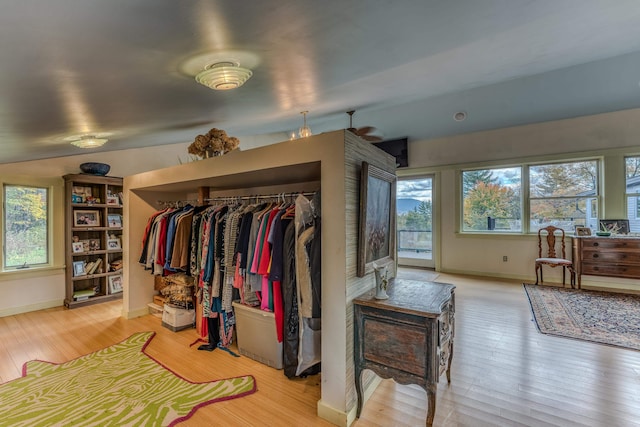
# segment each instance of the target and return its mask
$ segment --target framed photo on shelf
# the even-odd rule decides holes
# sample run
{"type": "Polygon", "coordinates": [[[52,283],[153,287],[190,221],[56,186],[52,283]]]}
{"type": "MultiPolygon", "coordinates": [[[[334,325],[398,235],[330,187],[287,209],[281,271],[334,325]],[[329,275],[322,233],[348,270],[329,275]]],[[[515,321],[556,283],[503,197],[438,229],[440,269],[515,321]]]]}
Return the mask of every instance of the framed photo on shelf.
{"type": "Polygon", "coordinates": [[[73,210],[74,227],[96,227],[100,226],[100,211],[96,210],[73,210]]]}
{"type": "Polygon", "coordinates": [[[107,217],[108,222],[108,226],[114,228],[121,228],[122,226],[122,216],[119,214],[108,214],[107,217]]]}
{"type": "Polygon", "coordinates": [[[84,246],[83,242],[79,241],[77,242],[72,242],[72,252],[75,253],[80,253],[84,252],[84,246]]]}
{"type": "Polygon", "coordinates": [[[107,249],[110,250],[118,250],[122,248],[121,246],[121,242],[120,238],[114,238],[116,239],[110,238],[107,241],[107,249]]]}
{"type": "Polygon", "coordinates": [[[86,275],[85,266],[85,262],[83,261],[74,261],[73,264],[73,277],[83,276],[86,275]]]}
{"type": "Polygon", "coordinates": [[[106,199],[106,204],[109,205],[119,205],[119,199],[117,195],[108,195],[106,199]]]}
{"type": "Polygon", "coordinates": [[[89,239],[89,250],[92,251],[100,250],[101,248],[100,239],[89,239]]]}
{"type": "Polygon", "coordinates": [[[86,252],[90,251],[90,240],[88,239],[80,240],[80,241],[83,245],[83,251],[86,252]]]}
{"type": "Polygon", "coordinates": [[[108,277],[109,292],[112,294],[115,293],[122,292],[123,289],[122,284],[122,275],[114,275],[108,277]]]}
{"type": "Polygon", "coordinates": [[[578,236],[591,236],[591,230],[589,227],[585,227],[577,226],[575,230],[575,235],[578,236]]]}
{"type": "Polygon", "coordinates": [[[360,194],[360,216],[358,242],[357,274],[360,278],[373,270],[373,264],[385,264],[393,260],[393,252],[395,248],[395,237],[396,233],[395,226],[396,176],[363,161],[361,171],[360,194]]]}
{"type": "Polygon", "coordinates": [[[87,201],[92,199],[92,188],[83,186],[72,186],[72,203],[86,203],[87,201]]]}

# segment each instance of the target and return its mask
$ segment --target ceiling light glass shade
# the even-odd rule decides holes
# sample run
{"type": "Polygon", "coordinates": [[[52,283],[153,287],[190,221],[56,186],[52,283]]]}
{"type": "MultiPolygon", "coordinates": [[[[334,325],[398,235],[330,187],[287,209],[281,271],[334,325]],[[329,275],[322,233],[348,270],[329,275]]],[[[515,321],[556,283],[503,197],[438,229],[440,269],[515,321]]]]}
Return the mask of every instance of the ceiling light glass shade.
{"type": "Polygon", "coordinates": [[[220,63],[212,64],[195,76],[195,80],[201,84],[215,90],[229,90],[237,88],[243,85],[252,75],[252,71],[241,67],[236,64],[229,62],[222,62],[220,63]]]}
{"type": "Polygon", "coordinates": [[[310,128],[307,124],[306,119],[306,115],[309,111],[304,111],[300,113],[303,115],[303,126],[299,128],[298,134],[300,138],[305,138],[313,135],[313,134],[310,128]]]}
{"type": "Polygon", "coordinates": [[[102,146],[109,140],[105,138],[99,138],[92,135],[84,135],[78,139],[70,142],[71,144],[80,148],[96,148],[102,146]]]}

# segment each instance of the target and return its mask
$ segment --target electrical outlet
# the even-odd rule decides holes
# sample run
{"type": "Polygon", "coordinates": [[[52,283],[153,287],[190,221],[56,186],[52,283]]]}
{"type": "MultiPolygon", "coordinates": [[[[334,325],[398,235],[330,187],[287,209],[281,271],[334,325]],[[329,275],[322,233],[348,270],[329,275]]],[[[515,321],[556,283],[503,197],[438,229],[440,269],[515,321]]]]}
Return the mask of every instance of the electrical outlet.
{"type": "Polygon", "coordinates": [[[508,260],[508,256],[503,256],[503,262],[507,262],[508,260]]]}

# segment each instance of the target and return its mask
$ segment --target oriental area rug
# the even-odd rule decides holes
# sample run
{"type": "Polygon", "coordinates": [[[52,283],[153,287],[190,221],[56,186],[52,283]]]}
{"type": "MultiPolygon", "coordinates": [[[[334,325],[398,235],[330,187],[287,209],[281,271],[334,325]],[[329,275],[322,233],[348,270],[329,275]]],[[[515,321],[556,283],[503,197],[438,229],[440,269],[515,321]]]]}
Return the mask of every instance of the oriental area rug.
{"type": "Polygon", "coordinates": [[[33,360],[24,364],[22,377],[0,385],[0,426],[75,426],[171,426],[190,417],[200,407],[220,401],[241,397],[255,392],[256,384],[252,375],[201,383],[190,382],[174,373],[144,353],[145,348],[154,336],[155,332],[140,332],[115,345],[61,364],[33,360]]]}
{"type": "Polygon", "coordinates": [[[636,350],[640,350],[640,295],[583,290],[577,290],[539,285],[523,284],[524,288],[529,299],[535,321],[541,333],[583,340],[636,350]]]}

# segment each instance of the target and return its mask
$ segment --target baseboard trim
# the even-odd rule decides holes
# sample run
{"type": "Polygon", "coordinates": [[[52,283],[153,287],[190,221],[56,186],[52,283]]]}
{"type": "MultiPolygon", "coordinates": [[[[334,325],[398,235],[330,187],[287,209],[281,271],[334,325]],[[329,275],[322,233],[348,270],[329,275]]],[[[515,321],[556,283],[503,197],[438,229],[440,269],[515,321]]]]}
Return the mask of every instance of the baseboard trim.
{"type": "Polygon", "coordinates": [[[447,274],[456,274],[460,275],[481,277],[488,278],[495,278],[509,280],[515,280],[524,282],[529,283],[535,283],[535,277],[523,275],[519,275],[505,274],[493,272],[485,272],[465,270],[451,269],[443,269],[438,271],[438,273],[447,274]]]}
{"type": "Polygon", "coordinates": [[[348,414],[343,411],[338,410],[323,403],[320,399],[317,403],[317,415],[322,418],[334,425],[341,427],[348,427],[348,414]]]}
{"type": "Polygon", "coordinates": [[[24,306],[7,308],[7,309],[0,310],[0,317],[4,317],[19,314],[35,311],[58,307],[63,306],[65,300],[53,300],[24,306]]]}
{"type": "MultiPolygon", "coordinates": [[[[318,416],[335,425],[341,427],[348,427],[356,420],[357,410],[357,402],[347,413],[325,405],[321,399],[317,404],[317,414],[318,416]]],[[[364,386],[363,395],[364,403],[366,403],[383,379],[374,374],[370,382],[364,386]]]]}
{"type": "Polygon", "coordinates": [[[143,307],[145,308],[140,308],[135,310],[127,311],[125,311],[123,307],[122,316],[123,318],[130,319],[140,317],[149,314],[149,308],[147,307],[143,307]]]}

